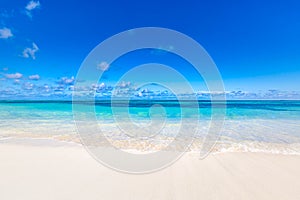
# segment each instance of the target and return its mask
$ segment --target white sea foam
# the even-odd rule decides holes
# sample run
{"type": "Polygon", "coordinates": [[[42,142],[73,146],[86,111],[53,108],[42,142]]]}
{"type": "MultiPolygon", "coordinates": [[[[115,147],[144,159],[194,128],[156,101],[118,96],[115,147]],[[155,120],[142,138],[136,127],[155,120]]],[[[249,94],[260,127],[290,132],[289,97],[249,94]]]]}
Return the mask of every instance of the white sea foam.
{"type": "Polygon", "coordinates": [[[255,152],[276,154],[293,155],[300,155],[300,145],[299,143],[291,144],[285,144],[271,143],[259,142],[255,142],[251,142],[233,143],[224,145],[220,144],[216,144],[216,145],[212,153],[216,154],[220,153],[235,152],[255,152]]]}
{"type": "MultiPolygon", "coordinates": [[[[291,154],[296,155],[300,154],[300,120],[258,119],[251,119],[247,120],[226,120],[220,136],[216,144],[212,150],[212,153],[241,152],[258,152],[282,154],[291,154]]],[[[11,119],[4,121],[0,121],[1,132],[0,133],[0,139],[1,143],[5,143],[6,141],[21,138],[43,138],[80,144],[80,138],[76,131],[75,123],[71,120],[67,120],[63,119],[57,120],[52,119],[46,120],[31,119],[27,120],[21,119],[11,119]]],[[[111,142],[111,144],[130,152],[140,153],[151,152],[163,149],[170,145],[174,139],[184,140],[184,138],[176,138],[180,124],[173,121],[167,122],[161,132],[153,137],[143,137],[143,144],[122,132],[118,125],[109,121],[101,120],[96,124],[92,123],[88,124],[90,128],[98,127],[102,132],[111,142]]],[[[199,122],[198,132],[193,136],[196,141],[189,150],[199,153],[202,142],[206,135],[209,128],[210,122],[204,120],[199,122]]],[[[184,130],[187,135],[194,131],[195,121],[191,120],[184,130]]],[[[127,129],[136,135],[140,134],[132,127],[127,129]]],[[[175,146],[169,149],[180,150],[184,148],[175,146]]],[[[88,132],[83,134],[89,134],[88,132]]]]}

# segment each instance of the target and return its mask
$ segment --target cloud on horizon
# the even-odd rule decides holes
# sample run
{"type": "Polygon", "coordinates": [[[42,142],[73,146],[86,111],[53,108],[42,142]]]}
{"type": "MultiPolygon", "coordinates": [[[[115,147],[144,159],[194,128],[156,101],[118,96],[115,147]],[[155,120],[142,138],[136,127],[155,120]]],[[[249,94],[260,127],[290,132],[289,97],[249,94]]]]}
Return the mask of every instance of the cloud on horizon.
{"type": "Polygon", "coordinates": [[[40,78],[41,77],[37,74],[33,75],[30,75],[28,78],[31,80],[39,80],[40,78]]]}
{"type": "Polygon", "coordinates": [[[19,79],[23,77],[23,74],[16,72],[18,73],[10,74],[5,74],[5,77],[9,79],[19,79]]]}
{"type": "MultiPolygon", "coordinates": [[[[6,74],[2,74],[5,81],[0,88],[0,98],[5,99],[17,99],[28,98],[34,99],[38,98],[55,99],[71,99],[73,92],[76,91],[76,95],[84,97],[94,97],[97,99],[106,99],[112,97],[120,98],[145,99],[176,99],[176,96],[171,91],[161,88],[161,89],[150,87],[137,88],[135,84],[131,82],[121,82],[116,85],[110,85],[106,83],[90,84],[88,83],[80,85],[74,85],[76,80],[74,76],[68,77],[62,77],[56,80],[40,80],[40,76],[37,74],[29,75],[27,80],[22,73],[16,72],[17,73],[6,74]],[[12,79],[15,81],[8,81],[12,79]]],[[[195,97],[200,100],[207,100],[211,99],[211,96],[225,95],[227,100],[263,100],[261,99],[270,100],[279,100],[300,99],[300,91],[293,91],[271,90],[253,92],[249,91],[235,90],[222,92],[216,91],[197,91],[193,93],[181,93],[177,95],[182,99],[194,99],[195,97]]]]}
{"type": "Polygon", "coordinates": [[[75,81],[75,79],[73,75],[71,78],[65,77],[59,78],[61,79],[57,81],[58,84],[65,85],[73,85],[75,81]]]}

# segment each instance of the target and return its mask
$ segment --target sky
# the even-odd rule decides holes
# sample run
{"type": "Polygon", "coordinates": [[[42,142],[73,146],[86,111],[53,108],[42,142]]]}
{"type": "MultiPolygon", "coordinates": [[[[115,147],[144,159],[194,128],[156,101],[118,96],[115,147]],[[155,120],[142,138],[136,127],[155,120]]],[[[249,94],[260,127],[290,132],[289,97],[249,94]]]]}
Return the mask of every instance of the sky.
{"type": "MultiPolygon", "coordinates": [[[[228,98],[237,99],[300,99],[300,4],[298,0],[276,1],[269,1],[207,0],[165,1],[161,0],[145,1],[111,1],[31,0],[0,0],[0,99],[36,99],[40,98],[51,99],[69,98],[72,93],[77,72],[89,52],[104,40],[120,32],[141,27],[162,27],[172,29],[188,35],[202,45],[214,61],[220,71],[228,98]]],[[[105,72],[99,83],[92,84],[86,89],[100,96],[110,95],[113,89],[118,87],[129,90],[137,90],[135,80],[128,80],[119,83],[119,86],[113,85],[125,72],[137,65],[149,62],[159,62],[168,65],[182,73],[193,86],[198,95],[205,97],[207,92],[201,76],[197,75],[190,64],[177,56],[167,52],[149,49],[142,51],[137,51],[124,56],[111,65],[107,65],[104,61],[100,61],[95,67],[105,72]]],[[[166,91],[152,86],[146,86],[136,91],[137,96],[161,95],[166,91]]]]}

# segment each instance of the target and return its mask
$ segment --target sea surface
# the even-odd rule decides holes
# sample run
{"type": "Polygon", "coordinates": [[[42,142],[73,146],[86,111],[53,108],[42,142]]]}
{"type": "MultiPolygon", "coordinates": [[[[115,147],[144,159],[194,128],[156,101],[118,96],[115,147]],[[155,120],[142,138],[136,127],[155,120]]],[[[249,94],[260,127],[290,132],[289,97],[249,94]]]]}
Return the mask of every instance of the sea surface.
{"type": "Polygon", "coordinates": [[[120,101],[112,103],[108,101],[98,101],[94,104],[88,103],[76,102],[75,111],[72,101],[0,101],[0,143],[4,143],[21,140],[32,139],[48,139],[81,144],[80,134],[90,134],[83,128],[76,129],[76,125],[81,124],[74,121],[74,114],[78,116],[75,120],[85,120],[89,123],[83,123],[90,128],[94,126],[100,130],[99,134],[104,134],[115,147],[126,149],[136,149],[142,151],[156,150],[165,148],[171,141],[180,137],[194,137],[194,143],[188,148],[192,151],[197,151],[201,148],[201,144],[205,139],[211,126],[211,119],[223,125],[212,152],[216,153],[229,152],[260,152],[286,154],[300,154],[300,101],[255,100],[247,101],[232,101],[212,103],[208,101],[189,102],[141,100],[128,102],[120,101]],[[178,131],[183,122],[185,126],[182,135],[178,136],[178,131]],[[223,122],[221,114],[226,111],[223,122]],[[217,117],[213,118],[214,112],[217,117]],[[81,133],[77,134],[79,129],[81,133]]]}

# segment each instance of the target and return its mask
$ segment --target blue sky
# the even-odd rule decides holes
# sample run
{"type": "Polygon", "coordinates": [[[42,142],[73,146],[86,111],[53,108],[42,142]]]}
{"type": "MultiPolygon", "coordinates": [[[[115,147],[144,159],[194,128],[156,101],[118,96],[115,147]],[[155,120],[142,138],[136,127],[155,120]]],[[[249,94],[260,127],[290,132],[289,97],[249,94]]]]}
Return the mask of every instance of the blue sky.
{"type": "MultiPolygon", "coordinates": [[[[135,28],[150,26],[170,28],[181,32],[193,38],[204,47],[216,63],[223,78],[226,90],[231,98],[262,98],[287,99],[300,97],[300,11],[300,2],[296,0],[291,1],[218,1],[214,0],[206,1],[112,1],[73,1],[69,0],[61,1],[54,0],[26,1],[0,0],[0,99],[36,98],[40,96],[44,98],[62,98],[70,96],[77,71],[87,54],[98,44],[109,37],[122,31],[135,28]]],[[[135,56],[128,55],[127,58],[115,63],[102,80],[105,86],[97,86],[100,92],[106,93],[110,91],[113,79],[132,67],[136,64],[149,61],[163,61],[185,74],[192,84],[197,85],[197,79],[192,70],[187,70],[187,64],[170,54],[154,54],[150,51],[136,52],[135,56]],[[115,65],[122,66],[122,70],[112,70],[115,65]]],[[[198,87],[196,92],[200,92],[205,89],[198,87]]],[[[123,85],[129,87],[132,83],[123,85]]]]}

